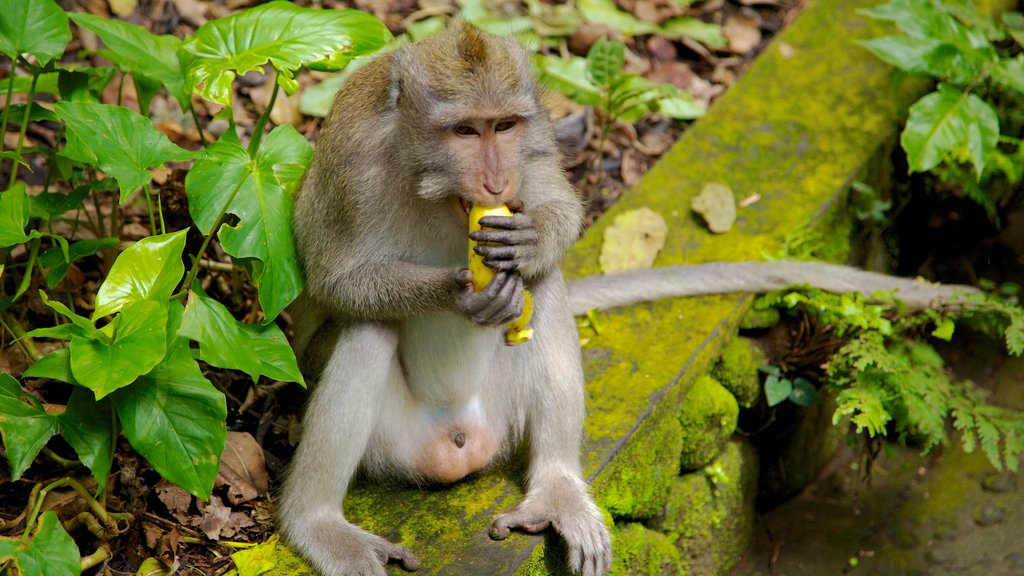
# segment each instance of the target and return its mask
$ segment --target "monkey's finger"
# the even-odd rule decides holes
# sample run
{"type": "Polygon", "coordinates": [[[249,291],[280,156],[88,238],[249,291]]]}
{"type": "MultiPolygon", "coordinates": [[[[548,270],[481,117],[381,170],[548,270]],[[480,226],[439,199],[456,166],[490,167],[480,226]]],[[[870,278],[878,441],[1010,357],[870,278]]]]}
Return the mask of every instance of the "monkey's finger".
{"type": "Polygon", "coordinates": [[[463,290],[467,288],[472,289],[473,283],[473,274],[470,270],[466,269],[460,269],[457,273],[455,277],[455,281],[459,286],[463,290]]]}
{"type": "Polygon", "coordinates": [[[482,228],[488,228],[512,230],[535,228],[531,217],[523,213],[518,213],[510,217],[506,216],[487,216],[480,218],[479,223],[482,228]]]}
{"type": "Polygon", "coordinates": [[[524,203],[521,199],[517,198],[509,201],[506,206],[511,212],[516,213],[521,212],[524,208],[524,203]]]}
{"type": "Polygon", "coordinates": [[[377,550],[377,556],[383,565],[392,564],[396,564],[403,570],[412,572],[420,569],[420,562],[416,556],[403,546],[387,542],[387,546],[377,550]]]}
{"type": "Polygon", "coordinates": [[[488,242],[514,246],[531,245],[536,245],[539,241],[539,236],[534,228],[528,229],[502,230],[483,230],[474,232],[470,234],[470,238],[478,242],[488,242]]]}
{"type": "Polygon", "coordinates": [[[485,313],[490,324],[498,325],[506,323],[519,316],[513,305],[515,293],[518,285],[521,292],[521,280],[518,275],[506,273],[509,278],[502,287],[500,291],[486,308],[485,313]]]}

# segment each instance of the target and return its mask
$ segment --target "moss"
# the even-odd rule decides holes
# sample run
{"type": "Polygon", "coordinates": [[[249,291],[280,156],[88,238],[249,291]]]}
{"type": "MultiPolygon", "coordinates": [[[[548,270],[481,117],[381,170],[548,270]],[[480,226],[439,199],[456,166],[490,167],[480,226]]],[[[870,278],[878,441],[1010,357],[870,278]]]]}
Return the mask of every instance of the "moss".
{"type": "Polygon", "coordinates": [[[680,458],[682,470],[693,470],[703,467],[716,457],[736,428],[739,409],[736,398],[712,377],[707,374],[699,378],[686,396],[678,417],[682,430],[683,447],[680,458]]]}
{"type": "Polygon", "coordinates": [[[761,387],[758,368],[767,363],[767,359],[763,351],[746,338],[737,337],[724,348],[721,356],[713,371],[714,377],[728,390],[735,396],[741,407],[750,408],[760,395],[761,387]]]}
{"type": "Polygon", "coordinates": [[[771,328],[779,322],[781,315],[778,309],[770,308],[762,310],[758,310],[751,308],[742,318],[739,325],[740,330],[757,330],[771,328]]]}
{"type": "Polygon", "coordinates": [[[615,526],[612,532],[612,538],[614,554],[613,565],[609,576],[680,576],[685,574],[680,552],[676,547],[672,539],[665,535],[645,527],[641,523],[627,522],[615,526]]]}
{"type": "Polygon", "coordinates": [[[758,471],[757,453],[744,439],[732,439],[719,456],[706,470],[683,475],[675,483],[661,519],[651,527],[666,534],[680,550],[684,569],[681,574],[698,574],[702,576],[727,575],[738,562],[751,540],[755,515],[754,502],[758,471]]]}

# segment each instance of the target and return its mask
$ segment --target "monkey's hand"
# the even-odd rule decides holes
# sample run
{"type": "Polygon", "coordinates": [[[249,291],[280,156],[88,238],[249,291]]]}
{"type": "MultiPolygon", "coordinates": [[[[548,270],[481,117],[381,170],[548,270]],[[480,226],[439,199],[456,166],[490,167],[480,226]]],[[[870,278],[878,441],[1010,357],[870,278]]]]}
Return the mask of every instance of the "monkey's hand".
{"type": "Polygon", "coordinates": [[[549,484],[527,494],[526,499],[511,511],[498,515],[488,533],[493,540],[502,540],[507,538],[512,530],[520,530],[527,533],[536,534],[550,527],[563,537],[568,547],[570,569],[575,574],[582,576],[604,576],[609,572],[611,565],[611,542],[609,532],[603,521],[601,512],[587,494],[582,482],[571,480],[567,483],[549,484]]]}
{"type": "Polygon", "coordinates": [[[478,292],[473,289],[473,275],[469,270],[463,269],[456,274],[457,293],[455,299],[455,307],[476,323],[487,326],[501,326],[521,316],[524,304],[524,286],[522,278],[516,273],[498,270],[484,289],[478,292]]]}
{"type": "Polygon", "coordinates": [[[495,270],[516,271],[530,262],[538,255],[539,234],[532,218],[522,211],[522,202],[512,201],[508,206],[513,212],[513,216],[487,216],[480,218],[479,223],[484,229],[470,233],[469,237],[480,244],[474,248],[475,252],[484,258],[484,265],[495,270]]]}

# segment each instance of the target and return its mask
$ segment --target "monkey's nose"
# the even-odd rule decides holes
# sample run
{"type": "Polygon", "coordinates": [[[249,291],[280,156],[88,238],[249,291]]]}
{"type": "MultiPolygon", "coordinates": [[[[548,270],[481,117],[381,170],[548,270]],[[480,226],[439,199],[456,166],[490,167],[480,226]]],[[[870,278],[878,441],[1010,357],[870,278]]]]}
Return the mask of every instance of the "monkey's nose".
{"type": "Polygon", "coordinates": [[[505,191],[506,185],[504,182],[493,183],[484,181],[483,186],[486,192],[494,196],[499,196],[505,191]]]}

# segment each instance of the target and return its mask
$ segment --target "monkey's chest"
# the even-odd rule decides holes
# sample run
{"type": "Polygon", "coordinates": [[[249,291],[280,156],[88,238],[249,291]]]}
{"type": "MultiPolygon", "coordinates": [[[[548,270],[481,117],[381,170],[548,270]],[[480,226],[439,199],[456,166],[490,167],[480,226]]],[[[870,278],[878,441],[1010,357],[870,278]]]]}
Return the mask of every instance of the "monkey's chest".
{"type": "Polygon", "coordinates": [[[417,401],[437,407],[457,407],[480,395],[487,378],[494,370],[493,359],[502,342],[500,329],[482,327],[457,314],[438,313],[407,319],[401,326],[398,352],[406,383],[413,398],[417,401]]]}

